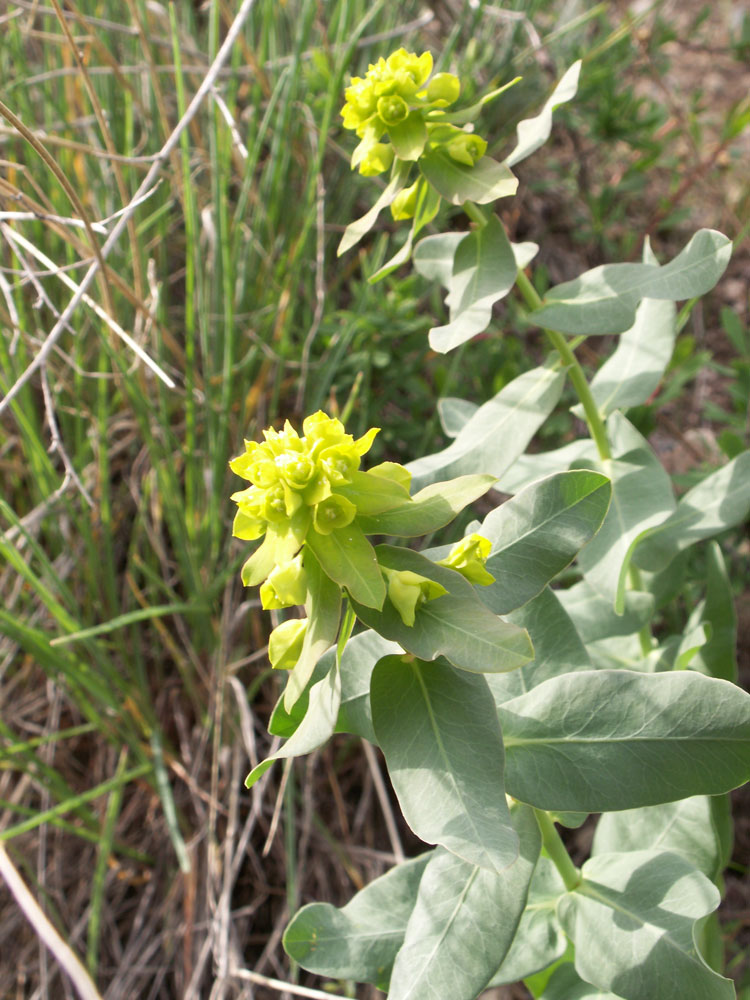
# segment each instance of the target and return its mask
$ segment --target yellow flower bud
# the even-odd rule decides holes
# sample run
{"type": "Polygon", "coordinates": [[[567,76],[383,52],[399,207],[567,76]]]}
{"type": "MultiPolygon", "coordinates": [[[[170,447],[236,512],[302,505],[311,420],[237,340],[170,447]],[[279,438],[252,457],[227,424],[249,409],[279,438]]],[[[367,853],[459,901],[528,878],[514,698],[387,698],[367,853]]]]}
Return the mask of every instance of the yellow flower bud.
{"type": "Polygon", "coordinates": [[[427,97],[429,102],[434,103],[441,107],[445,107],[455,102],[459,98],[461,87],[458,77],[450,73],[438,73],[430,81],[427,88],[427,97]]]}
{"type": "Polygon", "coordinates": [[[293,669],[297,662],[301,653],[307,626],[307,619],[293,619],[281,623],[271,634],[269,641],[268,655],[273,668],[289,670],[293,669]]]}
{"type": "Polygon", "coordinates": [[[487,148],[487,142],[477,134],[461,132],[445,144],[446,151],[451,158],[472,168],[485,153],[487,148]]]}
{"type": "Polygon", "coordinates": [[[387,582],[387,588],[388,597],[401,618],[404,624],[410,627],[414,625],[417,607],[425,602],[444,595],[448,591],[440,584],[409,570],[399,571],[381,567],[387,582]]]}
{"type": "Polygon", "coordinates": [[[379,115],[386,127],[391,127],[399,124],[408,117],[409,109],[407,103],[402,97],[395,94],[389,96],[381,97],[377,103],[377,110],[379,115]]]}
{"type": "Polygon", "coordinates": [[[416,210],[417,192],[419,181],[416,181],[413,185],[398,192],[391,204],[390,209],[393,219],[396,221],[408,220],[414,216],[416,210]]]}
{"type": "Polygon", "coordinates": [[[491,550],[491,541],[477,533],[472,533],[454,545],[448,556],[441,560],[437,560],[438,564],[457,571],[473,584],[488,585],[495,582],[495,578],[484,568],[491,550]]]}

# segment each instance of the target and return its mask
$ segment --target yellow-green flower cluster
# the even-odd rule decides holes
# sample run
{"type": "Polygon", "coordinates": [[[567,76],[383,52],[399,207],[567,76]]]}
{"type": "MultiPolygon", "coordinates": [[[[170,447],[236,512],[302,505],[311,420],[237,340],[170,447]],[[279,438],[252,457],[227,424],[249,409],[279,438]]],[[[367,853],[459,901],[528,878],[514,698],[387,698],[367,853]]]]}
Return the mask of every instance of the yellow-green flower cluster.
{"type": "MultiPolygon", "coordinates": [[[[433,61],[430,51],[418,55],[401,48],[385,59],[381,58],[369,67],[364,77],[354,77],[345,92],[346,102],[341,112],[344,127],[355,131],[362,140],[352,156],[352,167],[358,167],[361,174],[372,177],[389,169],[395,158],[417,159],[424,149],[440,148],[458,162],[473,165],[487,149],[484,140],[447,123],[439,123],[444,110],[458,99],[461,88],[459,79],[453,74],[444,72],[432,75],[433,61]],[[400,142],[404,142],[409,135],[409,153],[399,153],[400,142]]],[[[405,218],[408,207],[403,203],[396,211],[395,218],[405,218]]]]}
{"type": "MultiPolygon", "coordinates": [[[[425,105],[430,99],[424,88],[432,72],[433,62],[431,53],[425,52],[418,56],[401,48],[386,58],[380,58],[375,64],[371,64],[364,78],[354,77],[345,92],[346,102],[341,112],[344,127],[355,131],[361,139],[370,131],[377,131],[381,136],[388,128],[403,122],[411,109],[425,105]]],[[[445,100],[444,93],[450,93],[451,88],[443,84],[441,96],[444,107],[457,98],[460,88],[457,78],[451,77],[455,82],[453,100],[445,100]]],[[[440,89],[440,78],[450,77],[450,74],[439,74],[436,78],[440,89]]]]}
{"type": "Polygon", "coordinates": [[[320,411],[304,419],[302,438],[287,420],[282,431],[264,430],[264,442],[246,441],[244,453],[229,463],[232,471],[252,484],[231,496],[238,506],[232,533],[237,537],[251,541],[265,535],[269,545],[264,556],[259,549],[251,559],[252,566],[242,576],[248,586],[266,580],[261,590],[261,597],[265,608],[287,607],[304,601],[304,572],[301,560],[293,558],[301,547],[309,530],[326,535],[351,523],[357,514],[356,505],[339,491],[351,483],[359,469],[361,458],[370,448],[378,429],[374,427],[357,440],[345,432],[342,422],[320,411]]]}

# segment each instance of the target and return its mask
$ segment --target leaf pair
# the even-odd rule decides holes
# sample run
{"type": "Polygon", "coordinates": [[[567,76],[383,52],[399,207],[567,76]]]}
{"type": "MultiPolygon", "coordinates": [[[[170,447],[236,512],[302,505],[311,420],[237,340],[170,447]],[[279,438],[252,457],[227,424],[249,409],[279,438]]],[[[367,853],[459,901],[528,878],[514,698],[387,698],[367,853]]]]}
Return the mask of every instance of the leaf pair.
{"type": "Polygon", "coordinates": [[[519,857],[499,874],[471,864],[440,848],[399,866],[370,885],[340,911],[327,904],[312,904],[300,910],[288,927],[284,937],[285,950],[304,967],[323,975],[374,982],[388,993],[390,1000],[424,997],[472,1000],[486,985],[511,944],[522,913],[531,876],[542,844],[532,811],[518,806],[511,817],[522,847],[519,857]]]}

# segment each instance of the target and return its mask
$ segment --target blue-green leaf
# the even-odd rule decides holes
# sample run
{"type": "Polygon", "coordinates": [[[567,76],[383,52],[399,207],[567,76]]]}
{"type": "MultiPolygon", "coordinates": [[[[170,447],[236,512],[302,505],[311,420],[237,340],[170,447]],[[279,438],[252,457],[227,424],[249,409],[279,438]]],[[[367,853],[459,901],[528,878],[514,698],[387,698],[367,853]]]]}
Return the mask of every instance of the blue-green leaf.
{"type": "Polygon", "coordinates": [[[565,377],[556,362],[551,363],[524,373],[509,383],[495,396],[479,408],[448,447],[438,453],[420,458],[407,466],[412,473],[414,486],[425,486],[440,479],[474,473],[487,473],[499,478],[523,452],[536,431],[553,409],[560,397],[565,377]]]}
{"type": "Polygon", "coordinates": [[[737,617],[734,607],[734,596],[723,556],[718,543],[712,541],[706,549],[706,598],[694,611],[688,622],[688,629],[703,621],[711,624],[711,635],[707,643],[698,653],[691,667],[711,676],[725,679],[733,682],[737,681],[737,657],[736,652],[737,630],[737,617]]]}
{"type": "Polygon", "coordinates": [[[384,637],[400,644],[402,648],[424,660],[442,656],[463,670],[480,673],[513,670],[527,662],[533,657],[533,650],[527,633],[522,629],[501,620],[482,603],[473,586],[455,571],[439,566],[419,553],[406,549],[383,545],[377,547],[378,559],[385,568],[410,571],[440,584],[448,591],[445,595],[425,602],[417,608],[414,625],[406,626],[389,599],[385,601],[382,611],[354,604],[357,615],[364,623],[384,637]]]}
{"type": "Polygon", "coordinates": [[[689,671],[645,675],[628,670],[580,671],[548,680],[525,694],[497,706],[506,749],[506,785],[511,795],[540,809],[597,812],[659,804],[698,794],[722,794],[750,779],[750,696],[732,684],[689,671]]]}
{"type": "Polygon", "coordinates": [[[411,228],[403,245],[390,260],[369,277],[368,282],[374,284],[381,280],[408,261],[412,252],[413,242],[419,233],[436,215],[440,206],[440,195],[428,184],[422,179],[417,190],[415,213],[411,228]]]}
{"type": "Polygon", "coordinates": [[[610,599],[584,579],[570,588],[556,592],[558,598],[573,622],[578,633],[585,644],[616,636],[629,636],[639,631],[642,627],[650,622],[654,612],[654,600],[652,595],[646,592],[629,590],[625,592],[622,614],[616,614],[610,599]]]}
{"type": "Polygon", "coordinates": [[[326,743],[334,731],[339,709],[341,693],[340,675],[338,668],[334,666],[326,677],[312,686],[309,696],[309,704],[304,718],[290,738],[274,753],[255,767],[246,778],[245,785],[249,788],[264,774],[275,760],[303,755],[311,752],[326,743]]]}
{"type": "Polygon", "coordinates": [[[466,235],[455,251],[446,302],[450,311],[450,322],[446,325],[432,328],[429,335],[430,347],[444,354],[485,330],[490,323],[493,304],[505,296],[515,284],[517,269],[515,256],[502,224],[496,216],[491,216],[486,225],[466,235]]]}
{"type": "Polygon", "coordinates": [[[591,858],[583,867],[583,881],[576,890],[565,895],[558,904],[558,916],[575,946],[575,967],[580,977],[601,989],[610,990],[625,1000],[643,1000],[649,996],[663,1000],[734,1000],[735,992],[732,982],[716,974],[701,958],[695,944],[696,922],[716,909],[720,900],[719,892],[709,880],[682,857],[668,852],[647,850],[621,854],[604,854],[591,858]]]}
{"type": "Polygon", "coordinates": [[[470,863],[497,873],[513,863],[519,854],[518,837],[511,824],[503,783],[503,754],[502,739],[493,701],[483,677],[455,670],[442,659],[429,663],[404,655],[383,657],[372,671],[371,700],[373,723],[402,812],[413,831],[426,843],[437,843],[470,863]]]}
{"type": "Polygon", "coordinates": [[[635,562],[643,568],[651,570],[660,569],[680,551],[704,539],[709,538],[745,520],[750,510],[750,451],[745,451],[722,468],[708,476],[684,495],[671,515],[660,524],[657,530],[650,532],[635,554],[635,562]]]}
{"type": "Polygon", "coordinates": [[[592,668],[589,655],[575,627],[559,601],[560,592],[547,587],[522,607],[507,616],[508,621],[527,630],[534,648],[534,659],[517,670],[502,674],[485,674],[487,681],[496,703],[501,704],[530,690],[537,685],[550,678],[574,671],[592,668]]]}
{"type": "Polygon", "coordinates": [[[713,288],[725,270],[731,254],[732,242],[721,233],[704,229],[695,234],[681,253],[666,265],[627,263],[603,265],[586,272],[574,280],[554,287],[545,296],[540,307],[530,314],[533,321],[543,327],[574,335],[596,335],[620,333],[629,329],[635,322],[637,304],[643,299],[681,300],[701,295],[713,288]]]}
{"type": "Polygon", "coordinates": [[[630,561],[638,544],[653,527],[666,521],[675,505],[670,478],[648,444],[629,422],[618,411],[607,420],[614,458],[602,464],[601,468],[612,480],[612,502],[601,529],[580,554],[579,563],[589,584],[610,599],[618,614],[623,613],[625,606],[625,588],[630,561]]]}
{"type": "Polygon", "coordinates": [[[713,881],[717,879],[723,867],[724,859],[722,833],[716,822],[712,798],[707,796],[692,796],[679,801],[636,809],[604,813],[599,820],[592,847],[592,855],[615,852],[622,853],[639,850],[667,850],[681,855],[713,881]]]}
{"type": "Polygon", "coordinates": [[[395,961],[389,991],[389,1000],[475,1000],[498,966],[511,944],[524,906],[532,873],[540,851],[540,837],[532,810],[515,807],[511,816],[521,842],[521,854],[509,867],[498,873],[474,866],[444,851],[437,851],[425,869],[403,943],[395,961]]]}
{"type": "Polygon", "coordinates": [[[410,167],[408,162],[396,161],[392,178],[370,210],[363,216],[348,225],[338,247],[337,256],[340,256],[357,244],[376,222],[381,211],[392,203],[397,194],[406,184],[410,167]]]}
{"type": "Polygon", "coordinates": [[[526,978],[547,967],[560,958],[566,950],[567,941],[557,918],[556,909],[557,900],[567,891],[553,863],[546,856],[540,856],[531,880],[527,901],[511,948],[488,986],[496,986],[513,983],[526,978]]]}
{"type": "MultiPolygon", "coordinates": [[[[367,630],[350,639],[341,658],[341,674],[342,682],[341,703],[335,731],[356,734],[373,743],[377,743],[372,723],[370,700],[370,678],[375,665],[382,657],[401,652],[398,644],[385,639],[372,630],[367,630]]],[[[330,655],[333,661],[333,651],[330,655]]]]}
{"type": "Polygon", "coordinates": [[[570,563],[581,549],[598,531],[607,513],[612,493],[610,481],[602,473],[585,470],[573,470],[552,475],[533,484],[489,514],[480,528],[480,534],[492,541],[492,548],[485,568],[496,578],[495,583],[481,589],[482,600],[497,614],[505,614],[520,607],[534,597],[570,563]]]}
{"type": "Polygon", "coordinates": [[[529,119],[522,120],[517,127],[517,145],[505,161],[510,167],[528,157],[546,142],[551,132],[553,112],[556,108],[572,99],[577,91],[579,76],[582,63],[579,59],[566,72],[555,87],[539,115],[529,119]]]}
{"type": "Polygon", "coordinates": [[[427,864],[434,852],[426,852],[418,857],[397,866],[365,887],[340,909],[326,903],[310,903],[296,913],[284,932],[283,943],[287,954],[304,968],[321,976],[382,984],[387,982],[395,957],[403,941],[409,917],[414,907],[420,880],[427,864]]]}
{"type": "Polygon", "coordinates": [[[469,401],[454,397],[445,397],[438,400],[437,407],[443,432],[449,437],[455,438],[463,427],[478,409],[478,405],[469,401]]]}
{"type": "MultiPolygon", "coordinates": [[[[676,309],[674,303],[668,300],[645,299],[637,306],[634,324],[620,336],[614,352],[597,371],[590,383],[591,392],[601,415],[605,417],[617,409],[624,410],[647,402],[658,387],[664,372],[672,356],[676,335],[676,309]]],[[[658,264],[647,243],[644,249],[644,263],[658,264]]],[[[578,405],[573,411],[582,419],[582,408],[578,405]]]]}

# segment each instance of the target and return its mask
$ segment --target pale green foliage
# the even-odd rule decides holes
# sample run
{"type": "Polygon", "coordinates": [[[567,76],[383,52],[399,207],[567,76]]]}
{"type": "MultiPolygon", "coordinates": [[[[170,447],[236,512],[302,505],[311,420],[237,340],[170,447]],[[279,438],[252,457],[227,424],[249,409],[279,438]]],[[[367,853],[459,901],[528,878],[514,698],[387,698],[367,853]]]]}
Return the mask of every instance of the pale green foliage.
{"type": "Polygon", "coordinates": [[[679,585],[685,550],[743,521],[750,509],[750,452],[744,452],[677,499],[672,481],[648,443],[623,411],[647,401],[663,377],[676,337],[674,302],[710,290],[726,268],[731,244],[722,234],[702,229],[668,264],[660,265],[647,245],[640,264],[606,264],[539,296],[524,272],[538,248],[510,243],[501,220],[476,207],[516,192],[508,166],[534,151],[550,134],[553,110],[576,95],[580,63],[566,72],[539,115],[519,124],[517,148],[502,165],[485,156],[483,140],[456,129],[457,113],[439,125],[434,101],[454,102],[460,90],[451,76],[430,78],[432,59],[399,51],[349,86],[343,120],[362,138],[354,159],[365,175],[387,167],[386,134],[393,148],[392,179],[370,214],[350,226],[341,246],[352,247],[389,203],[395,219],[415,217],[404,247],[376,277],[407,261],[417,232],[433,219],[440,199],[465,208],[474,229],[428,236],[413,248],[416,270],[446,288],[449,322],[430,331],[431,347],[447,353],[489,328],[495,303],[517,288],[532,320],[545,326],[552,352],[546,363],[513,379],[484,404],[445,400],[440,414],[451,444],[401,467],[359,472],[364,445],[347,439],[335,477],[312,448],[310,466],[266,464],[267,445],[249,445],[243,468],[255,485],[240,498],[240,532],[252,538],[283,523],[310,555],[309,562],[276,537],[273,563],[258,550],[250,561],[268,575],[264,604],[281,608],[305,589],[309,625],[284,623],[272,636],[272,660],[303,644],[271,730],[290,737],[274,757],[311,752],[338,730],[358,734],[380,746],[405,822],[433,851],[396,866],[340,909],[315,903],[294,916],[284,938],[288,953],[302,965],[323,975],[375,983],[395,1000],[474,1000],[486,986],[522,979],[541,1000],[731,1000],[735,988],[708,962],[718,963],[714,918],[731,837],[726,793],[750,778],[750,697],[735,686],[735,619],[723,556],[715,542],[709,550],[705,596],[676,634],[653,635],[655,616],[679,585]],[[407,538],[430,534],[495,483],[512,495],[456,542],[419,552],[386,544],[370,546],[366,533],[407,538]],[[546,453],[524,454],[557,403],[569,377],[591,436],[546,453]],[[591,858],[576,870],[553,824],[581,825],[590,813],[602,813],[591,858]],[[581,338],[615,332],[623,335],[589,386],[574,352],[581,338]],[[354,614],[364,627],[347,645],[354,614]],[[408,186],[411,163],[417,163],[420,177],[408,186]],[[294,521],[310,507],[304,531],[294,521]]]}

